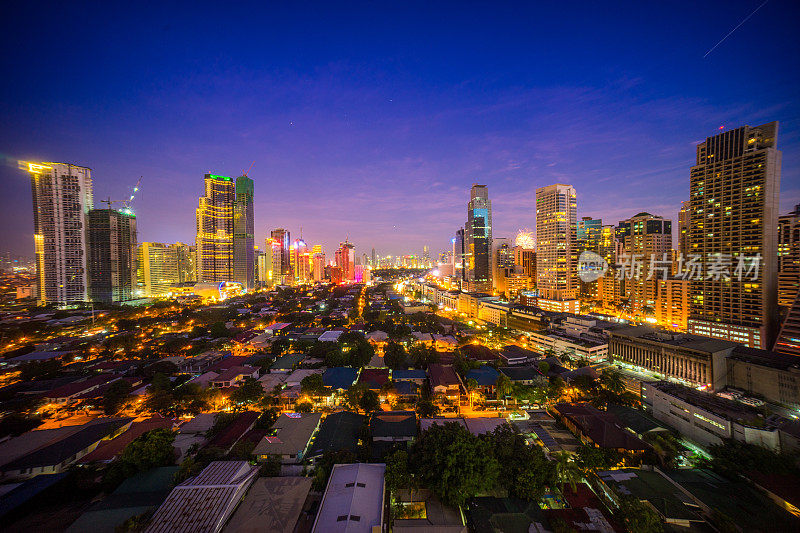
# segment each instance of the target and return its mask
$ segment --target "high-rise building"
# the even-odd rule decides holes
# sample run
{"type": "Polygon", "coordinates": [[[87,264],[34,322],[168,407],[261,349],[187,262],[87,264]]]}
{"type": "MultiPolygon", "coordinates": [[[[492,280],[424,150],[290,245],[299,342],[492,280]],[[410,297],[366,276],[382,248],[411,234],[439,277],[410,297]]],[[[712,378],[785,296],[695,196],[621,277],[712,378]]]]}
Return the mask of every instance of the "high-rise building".
{"type": "Polygon", "coordinates": [[[777,147],[778,122],[773,122],[756,127],[743,126],[708,138],[697,146],[696,161],[690,172],[690,198],[689,239],[690,253],[698,255],[704,275],[692,277],[690,285],[690,309],[688,326],[691,333],[740,342],[755,348],[769,348],[774,337],[774,317],[777,304],[777,228],[781,154],[777,147]],[[729,265],[729,273],[714,275],[720,265],[729,265]]]}
{"type": "Polygon", "coordinates": [[[800,294],[798,294],[788,312],[776,341],[773,350],[779,353],[800,357],[800,294]]]}
{"type": "Polygon", "coordinates": [[[233,281],[239,282],[246,290],[252,290],[255,286],[255,266],[254,215],[254,181],[245,175],[236,178],[235,184],[233,249],[234,259],[234,272],[233,281]]]}
{"type": "Polygon", "coordinates": [[[466,280],[465,263],[465,234],[463,228],[459,228],[456,232],[456,236],[452,239],[454,270],[454,277],[464,282],[466,280]]]}
{"type": "Polygon", "coordinates": [[[488,196],[488,189],[486,185],[473,184],[470,193],[470,200],[467,207],[467,222],[465,226],[465,233],[466,263],[465,267],[467,287],[467,291],[484,292],[492,292],[492,268],[491,253],[492,231],[492,213],[491,202],[488,196]]]}
{"type": "Polygon", "coordinates": [[[152,242],[143,242],[138,245],[137,276],[137,295],[145,297],[157,297],[169,294],[172,286],[179,282],[178,255],[178,249],[176,245],[152,242]]]}
{"type": "Polygon", "coordinates": [[[312,273],[313,281],[318,282],[322,282],[325,278],[325,255],[320,252],[318,253],[314,253],[312,260],[313,264],[312,273]]]}
{"type": "MultiPolygon", "coordinates": [[[[573,250],[572,264],[577,265],[582,253],[587,252],[599,253],[602,234],[602,220],[589,217],[583,217],[577,222],[576,241],[576,245],[573,250]]],[[[588,282],[578,282],[577,285],[580,296],[587,299],[597,299],[597,280],[588,282]]]]}
{"type": "Polygon", "coordinates": [[[89,279],[89,299],[94,302],[119,302],[132,300],[136,285],[136,252],[137,240],[136,217],[129,209],[120,211],[112,209],[94,209],[88,212],[89,244],[88,265],[89,279]]]}
{"type": "Polygon", "coordinates": [[[274,273],[273,268],[273,254],[272,247],[268,241],[265,250],[261,251],[256,251],[256,285],[261,288],[270,288],[273,284],[273,277],[274,273]]]}
{"type": "Polygon", "coordinates": [[[345,242],[340,243],[340,246],[335,253],[335,265],[341,271],[340,273],[342,282],[347,282],[355,280],[355,256],[354,245],[346,240],[345,242]]]}
{"type": "Polygon", "coordinates": [[[655,282],[656,293],[654,310],[656,319],[658,323],[681,330],[685,330],[687,326],[689,302],[689,281],[685,279],[676,278],[656,279],[655,282]]]}
{"type": "Polygon", "coordinates": [[[197,281],[197,274],[196,265],[197,251],[195,246],[178,242],[170,246],[175,248],[177,260],[177,273],[178,271],[177,283],[183,283],[197,281]]]}
{"type": "Polygon", "coordinates": [[[271,237],[267,237],[265,241],[265,251],[270,255],[271,275],[268,275],[270,282],[270,286],[283,283],[282,276],[281,256],[282,250],[280,243],[271,237]]]}
{"type": "Polygon", "coordinates": [[[301,238],[297,238],[292,244],[290,252],[290,262],[293,281],[296,283],[306,282],[310,277],[310,256],[306,242],[301,238]]]}
{"type": "Polygon", "coordinates": [[[629,308],[636,314],[646,309],[653,311],[656,303],[657,280],[670,276],[672,268],[672,234],[671,221],[662,217],[643,212],[635,215],[631,218],[620,222],[618,227],[617,234],[622,244],[623,258],[628,263],[620,265],[625,271],[625,295],[628,299],[629,308]],[[636,268],[637,264],[642,266],[639,273],[636,268]],[[656,270],[657,266],[665,270],[656,270]]]}
{"type": "Polygon", "coordinates": [[[576,245],[577,231],[577,203],[575,190],[571,185],[556,184],[536,189],[537,289],[541,297],[550,300],[570,300],[575,298],[577,290],[577,266],[574,262],[573,249],[576,245]]]}
{"type": "Polygon", "coordinates": [[[371,261],[370,265],[374,268],[378,267],[376,252],[375,248],[373,247],[371,251],[371,261]]]}
{"type": "Polygon", "coordinates": [[[34,238],[37,273],[37,290],[36,299],[39,304],[80,302],[88,300],[88,278],[87,261],[88,253],[87,214],[93,207],[91,169],[64,163],[46,163],[38,164],[28,163],[28,169],[31,179],[34,221],[34,238]]]}
{"type": "Polygon", "coordinates": [[[778,220],[778,305],[785,307],[791,306],[800,291],[800,204],[797,204],[794,211],[785,215],[781,215],[778,220]]]}
{"type": "Polygon", "coordinates": [[[684,260],[688,260],[690,252],[688,240],[689,220],[691,210],[690,201],[682,201],[678,216],[678,248],[677,250],[679,254],[683,256],[684,260]]]}
{"type": "Polygon", "coordinates": [[[291,275],[290,252],[290,232],[283,228],[278,228],[271,231],[271,238],[277,243],[278,247],[277,254],[273,256],[273,265],[279,267],[280,274],[276,279],[276,283],[283,283],[291,275]]]}
{"type": "Polygon", "coordinates": [[[196,213],[196,239],[197,259],[196,266],[199,281],[206,282],[233,281],[234,277],[234,252],[233,245],[235,186],[232,178],[218,175],[206,174],[204,178],[204,195],[199,198],[199,203],[196,213]]]}

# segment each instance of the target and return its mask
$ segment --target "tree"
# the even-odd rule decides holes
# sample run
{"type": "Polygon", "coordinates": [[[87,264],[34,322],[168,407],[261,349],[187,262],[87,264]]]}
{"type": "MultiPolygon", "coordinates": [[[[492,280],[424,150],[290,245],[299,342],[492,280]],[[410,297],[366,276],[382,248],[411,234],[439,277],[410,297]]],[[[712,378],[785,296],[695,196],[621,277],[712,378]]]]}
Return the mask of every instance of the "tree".
{"type": "Polygon", "coordinates": [[[105,414],[110,416],[118,412],[120,409],[126,402],[130,396],[132,388],[129,382],[123,379],[113,381],[103,396],[103,406],[105,414]]]}
{"type": "Polygon", "coordinates": [[[152,380],[147,390],[151,393],[161,391],[172,391],[172,381],[164,374],[159,372],[154,375],[152,380]]]}
{"type": "Polygon", "coordinates": [[[601,374],[600,379],[601,387],[615,395],[622,395],[626,390],[626,386],[624,381],[620,372],[614,369],[607,369],[601,374]]]}
{"type": "Polygon", "coordinates": [[[541,374],[545,376],[546,376],[550,369],[550,365],[545,361],[540,361],[538,365],[538,369],[541,374]]]}
{"type": "Polygon", "coordinates": [[[405,368],[407,365],[407,353],[402,344],[392,341],[391,341],[384,347],[384,364],[390,368],[397,369],[405,368]]]}
{"type": "Polygon", "coordinates": [[[264,394],[263,387],[259,381],[252,377],[247,377],[238,388],[237,388],[231,393],[230,398],[235,407],[246,406],[259,402],[264,394]]]}
{"type": "Polygon", "coordinates": [[[574,494],[577,489],[577,483],[582,482],[582,473],[577,464],[573,461],[570,453],[562,451],[554,453],[556,475],[557,481],[561,484],[569,484],[574,494]]]}
{"type": "Polygon", "coordinates": [[[341,335],[337,341],[341,349],[341,353],[345,355],[346,361],[346,365],[356,368],[360,368],[366,365],[374,355],[374,349],[371,344],[367,341],[364,335],[355,331],[349,331],[341,335]]]}
{"type": "Polygon", "coordinates": [[[380,404],[378,394],[374,391],[369,389],[364,391],[364,392],[359,400],[358,405],[362,410],[368,413],[371,412],[376,411],[380,409],[380,404]]]}
{"type": "Polygon", "coordinates": [[[284,337],[280,337],[271,342],[270,348],[270,353],[277,356],[282,354],[289,349],[290,345],[290,341],[284,337]]]}
{"type": "Polygon", "coordinates": [[[416,488],[416,479],[410,466],[408,453],[404,450],[397,450],[386,458],[386,464],[385,479],[387,487],[391,492],[395,493],[399,490],[404,489],[408,490],[413,502],[413,492],[416,488]]]}
{"type": "Polygon", "coordinates": [[[409,464],[413,465],[414,473],[421,485],[431,490],[445,503],[455,506],[463,505],[466,500],[493,487],[497,478],[499,467],[488,443],[473,435],[460,425],[453,423],[448,423],[443,426],[435,425],[421,434],[411,447],[409,464]]]}
{"type": "Polygon", "coordinates": [[[467,359],[461,351],[459,350],[455,352],[453,363],[454,370],[463,378],[470,370],[480,367],[480,362],[468,359],[467,359]]]}
{"type": "Polygon", "coordinates": [[[307,376],[301,380],[301,390],[303,394],[306,394],[312,397],[317,397],[325,395],[327,391],[324,385],[322,375],[317,373],[307,376]]]}
{"type": "Polygon", "coordinates": [[[124,479],[133,475],[159,466],[165,466],[173,464],[175,460],[175,450],[173,446],[175,435],[170,429],[160,428],[144,433],[125,447],[119,457],[106,472],[104,476],[104,483],[107,487],[116,485],[124,479]]]}
{"type": "Polygon", "coordinates": [[[422,343],[419,343],[412,346],[409,351],[409,357],[413,366],[419,369],[425,369],[431,364],[439,362],[439,355],[435,348],[426,345],[422,343]]]}
{"type": "Polygon", "coordinates": [[[648,505],[631,495],[625,495],[619,498],[619,506],[616,513],[622,523],[623,522],[629,531],[640,533],[659,533],[663,531],[662,521],[658,514],[648,505]]]}
{"type": "Polygon", "coordinates": [[[512,384],[510,380],[506,375],[501,373],[498,377],[495,384],[496,392],[496,398],[499,400],[505,400],[506,396],[510,395],[512,388],[512,384]]]}
{"type": "Polygon", "coordinates": [[[584,471],[589,472],[608,469],[618,465],[623,459],[622,454],[615,450],[604,448],[598,448],[593,446],[583,445],[577,449],[577,463],[584,471]]]}
{"type": "Polygon", "coordinates": [[[301,402],[297,403],[295,407],[295,411],[299,413],[310,413],[313,409],[313,405],[309,402],[305,401],[307,402],[301,402]]]}
{"type": "Polygon", "coordinates": [[[498,487],[507,488],[511,494],[524,500],[533,501],[539,500],[544,494],[547,487],[553,485],[556,479],[555,463],[548,460],[541,448],[527,445],[523,436],[509,425],[505,424],[496,428],[493,432],[482,437],[488,444],[499,466],[498,487]]]}
{"type": "Polygon", "coordinates": [[[423,400],[418,401],[416,405],[416,412],[420,418],[429,418],[435,416],[439,413],[439,408],[429,400],[423,400]]]}
{"type": "Polygon", "coordinates": [[[352,410],[357,411],[359,410],[360,402],[362,397],[367,389],[365,385],[361,383],[355,383],[348,388],[344,393],[344,398],[347,404],[352,410]]]}
{"type": "Polygon", "coordinates": [[[214,323],[208,328],[209,332],[209,336],[213,338],[225,338],[231,336],[230,332],[223,321],[219,321],[214,323]]]}

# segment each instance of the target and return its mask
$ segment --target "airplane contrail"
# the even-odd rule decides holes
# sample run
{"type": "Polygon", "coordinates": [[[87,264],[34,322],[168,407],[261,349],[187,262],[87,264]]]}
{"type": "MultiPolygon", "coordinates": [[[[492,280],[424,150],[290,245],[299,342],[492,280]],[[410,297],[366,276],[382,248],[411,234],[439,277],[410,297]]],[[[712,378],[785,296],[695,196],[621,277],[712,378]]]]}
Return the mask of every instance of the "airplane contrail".
{"type": "Polygon", "coordinates": [[[755,14],[759,10],[770,0],[766,0],[761,4],[743,20],[727,34],[702,57],[705,58],[715,49],[721,44],[733,33],[755,14]]]}

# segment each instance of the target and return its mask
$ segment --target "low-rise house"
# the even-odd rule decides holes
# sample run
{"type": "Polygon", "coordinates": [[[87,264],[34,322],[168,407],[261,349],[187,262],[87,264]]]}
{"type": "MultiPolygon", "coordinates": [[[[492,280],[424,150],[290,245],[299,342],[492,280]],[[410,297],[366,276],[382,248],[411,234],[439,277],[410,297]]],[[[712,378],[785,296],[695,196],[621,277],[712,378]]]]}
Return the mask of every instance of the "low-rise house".
{"type": "Polygon", "coordinates": [[[452,366],[448,365],[435,364],[431,364],[428,369],[428,373],[431,390],[433,394],[443,396],[452,401],[459,401],[464,388],[460,378],[452,366]]]}
{"type": "Polygon", "coordinates": [[[48,392],[44,396],[45,400],[51,403],[63,405],[69,404],[76,400],[80,396],[88,392],[98,388],[110,382],[121,378],[112,374],[102,374],[93,376],[81,381],[76,381],[56,388],[48,392]]]}
{"type": "Polygon", "coordinates": [[[559,403],[553,407],[554,414],[585,444],[589,444],[597,447],[615,450],[637,462],[645,452],[651,451],[652,447],[622,427],[621,423],[613,414],[601,411],[587,403],[570,404],[566,403],[559,403]]]}
{"type": "Polygon", "coordinates": [[[333,466],[311,533],[335,533],[339,532],[356,533],[371,533],[384,530],[385,488],[384,476],[386,464],[354,463],[356,464],[338,464],[333,466]]]}
{"type": "Polygon", "coordinates": [[[475,380],[477,383],[480,391],[487,396],[494,395],[496,388],[496,384],[500,374],[497,370],[490,366],[484,365],[483,366],[469,370],[465,375],[465,382],[471,380],[475,380]]]}
{"type": "Polygon", "coordinates": [[[506,376],[507,376],[512,383],[518,383],[524,385],[531,385],[546,384],[546,378],[539,372],[538,368],[530,366],[511,366],[507,367],[500,367],[499,371],[506,376]]]}
{"type": "Polygon", "coordinates": [[[366,368],[360,372],[359,382],[365,385],[372,390],[380,390],[389,380],[390,371],[388,369],[366,368]]]}
{"type": "Polygon", "coordinates": [[[498,351],[501,359],[505,365],[521,365],[532,362],[540,356],[536,352],[514,345],[505,345],[498,351]]]}
{"type": "Polygon", "coordinates": [[[270,373],[278,372],[289,373],[296,369],[305,358],[305,354],[289,354],[278,357],[270,367],[270,373]]]}
{"type": "Polygon", "coordinates": [[[240,533],[261,531],[279,533],[292,533],[297,530],[304,506],[309,494],[313,480],[309,477],[291,476],[293,477],[260,477],[256,479],[224,528],[222,533],[240,533]]]}
{"type": "Polygon", "coordinates": [[[422,385],[427,378],[427,374],[425,370],[419,369],[398,369],[391,372],[391,377],[394,382],[408,381],[416,383],[418,385],[422,385]]]}
{"type": "Polygon", "coordinates": [[[319,336],[317,340],[321,342],[337,342],[339,338],[344,332],[340,330],[330,330],[326,331],[319,336]]]}
{"type": "Polygon", "coordinates": [[[370,433],[373,442],[406,443],[412,442],[417,437],[417,423],[415,411],[391,411],[385,412],[381,411],[372,413],[370,421],[370,433]]]}
{"type": "Polygon", "coordinates": [[[181,483],[172,490],[165,501],[154,514],[145,532],[150,533],[171,533],[182,531],[215,533],[220,532],[258,475],[259,467],[251,465],[245,461],[214,461],[196,476],[181,483]]]}
{"type": "Polygon", "coordinates": [[[318,431],[309,447],[305,457],[311,461],[321,456],[327,451],[334,451],[347,450],[355,453],[359,446],[362,428],[367,420],[367,416],[345,411],[340,411],[326,416],[322,421],[318,431]]]}
{"type": "Polygon", "coordinates": [[[249,377],[254,378],[258,378],[258,369],[250,366],[234,366],[224,371],[215,378],[210,380],[210,385],[214,388],[221,388],[238,387],[243,381],[249,377]]]}
{"type": "Polygon", "coordinates": [[[97,448],[102,441],[114,438],[129,428],[134,418],[101,418],[79,426],[71,426],[50,430],[31,431],[4,443],[0,447],[0,471],[3,477],[23,478],[43,474],[51,474],[61,472],[97,448]]]}
{"type": "Polygon", "coordinates": [[[321,413],[285,413],[280,415],[272,427],[270,433],[257,444],[253,452],[259,461],[267,461],[270,456],[278,456],[283,464],[299,464],[303,459],[310,443],[319,428],[321,419],[321,413]]]}
{"type": "Polygon", "coordinates": [[[356,381],[358,377],[358,370],[351,367],[332,367],[324,371],[323,376],[323,382],[324,386],[329,387],[333,390],[345,390],[351,387],[356,381]]]}

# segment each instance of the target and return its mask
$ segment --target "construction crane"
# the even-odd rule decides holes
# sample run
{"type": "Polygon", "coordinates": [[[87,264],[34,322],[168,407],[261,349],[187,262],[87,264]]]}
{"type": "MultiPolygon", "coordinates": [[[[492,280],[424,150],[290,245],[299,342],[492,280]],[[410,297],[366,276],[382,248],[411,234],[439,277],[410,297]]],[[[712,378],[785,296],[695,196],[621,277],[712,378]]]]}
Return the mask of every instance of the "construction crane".
{"type": "Polygon", "coordinates": [[[241,175],[244,177],[248,177],[248,174],[249,172],[253,167],[255,163],[255,161],[253,161],[250,166],[247,170],[243,170],[241,175]]]}
{"type": "Polygon", "coordinates": [[[122,209],[119,211],[125,214],[133,214],[132,205],[141,183],[142,178],[141,175],[136,184],[133,188],[132,192],[129,198],[125,200],[111,200],[110,197],[106,200],[100,200],[100,202],[107,204],[109,209],[111,209],[112,204],[122,204],[122,209]]]}

